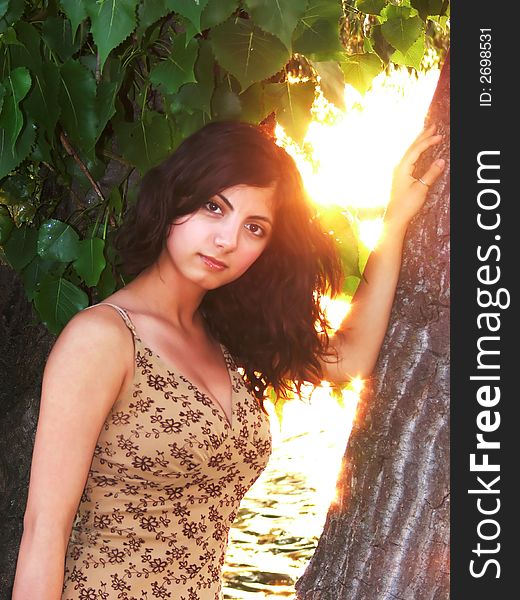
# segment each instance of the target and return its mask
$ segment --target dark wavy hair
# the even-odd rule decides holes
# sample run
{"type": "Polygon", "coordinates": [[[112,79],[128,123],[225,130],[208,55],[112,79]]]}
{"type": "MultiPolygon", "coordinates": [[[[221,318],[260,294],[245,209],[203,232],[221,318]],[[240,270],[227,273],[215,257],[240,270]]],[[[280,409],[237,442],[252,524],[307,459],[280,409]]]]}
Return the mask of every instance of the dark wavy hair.
{"type": "Polygon", "coordinates": [[[114,242],[121,260],[120,269],[126,275],[137,275],[156,261],[164,248],[169,228],[174,219],[194,212],[212,197],[230,187],[241,184],[259,187],[275,186],[274,219],[272,234],[265,251],[239,279],[206,293],[199,308],[213,336],[227,347],[244,373],[244,378],[251,391],[259,400],[263,399],[267,387],[271,385],[277,396],[288,396],[295,392],[301,395],[301,385],[306,382],[319,384],[323,376],[319,359],[331,355],[327,333],[328,323],[319,303],[321,294],[338,294],[342,279],[341,262],[333,240],[323,229],[305,192],[301,176],[293,159],[260,127],[237,121],[221,121],[208,124],[183,141],[171,155],[143,177],[137,201],[129,210],[114,242]]]}

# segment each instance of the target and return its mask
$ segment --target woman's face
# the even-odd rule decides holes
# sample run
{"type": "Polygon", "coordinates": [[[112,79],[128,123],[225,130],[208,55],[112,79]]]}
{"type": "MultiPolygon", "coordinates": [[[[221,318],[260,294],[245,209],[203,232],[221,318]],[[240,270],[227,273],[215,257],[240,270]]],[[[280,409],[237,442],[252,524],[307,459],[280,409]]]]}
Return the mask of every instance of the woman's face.
{"type": "Polygon", "coordinates": [[[274,216],[273,205],[274,187],[261,188],[244,185],[238,185],[227,189],[211,198],[199,209],[189,215],[178,218],[170,229],[166,245],[166,251],[174,267],[181,276],[207,290],[214,289],[238,279],[256,260],[265,249],[271,236],[274,216]]]}

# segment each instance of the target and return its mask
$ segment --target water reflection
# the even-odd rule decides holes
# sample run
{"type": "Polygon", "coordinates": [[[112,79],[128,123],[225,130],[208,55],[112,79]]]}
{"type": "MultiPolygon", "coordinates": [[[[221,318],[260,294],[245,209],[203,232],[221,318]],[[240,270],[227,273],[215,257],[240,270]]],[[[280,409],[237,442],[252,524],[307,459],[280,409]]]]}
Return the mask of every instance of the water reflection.
{"type": "Polygon", "coordinates": [[[267,468],[245,497],[230,535],[230,545],[224,570],[225,588],[223,598],[245,600],[263,598],[290,598],[294,596],[294,583],[302,573],[316,546],[322,531],[328,507],[334,498],[337,475],[350,431],[357,398],[353,392],[345,391],[343,407],[330,396],[328,387],[317,389],[309,404],[294,400],[285,406],[281,430],[274,410],[270,410],[273,439],[273,454],[267,468]]]}

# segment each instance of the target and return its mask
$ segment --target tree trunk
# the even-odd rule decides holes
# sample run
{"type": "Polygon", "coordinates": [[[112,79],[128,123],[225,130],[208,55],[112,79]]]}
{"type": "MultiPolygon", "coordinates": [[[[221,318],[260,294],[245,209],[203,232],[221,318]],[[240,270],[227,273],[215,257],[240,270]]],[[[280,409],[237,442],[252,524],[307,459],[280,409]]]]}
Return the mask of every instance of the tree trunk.
{"type": "MultiPolygon", "coordinates": [[[[324,529],[314,556],[296,586],[298,600],[444,600],[449,598],[449,240],[449,167],[431,190],[425,207],[410,225],[406,240],[402,267],[389,327],[372,380],[361,398],[339,478],[337,501],[330,506],[324,529]]],[[[417,166],[417,174],[423,174],[425,164],[435,155],[449,160],[449,57],[448,53],[426,122],[435,122],[446,140],[425,156],[417,166]]]]}
{"type": "Polygon", "coordinates": [[[42,324],[37,324],[18,275],[10,268],[0,263],[0,460],[0,598],[10,598],[23,522],[33,445],[39,406],[41,380],[45,362],[54,338],[42,324]]]}

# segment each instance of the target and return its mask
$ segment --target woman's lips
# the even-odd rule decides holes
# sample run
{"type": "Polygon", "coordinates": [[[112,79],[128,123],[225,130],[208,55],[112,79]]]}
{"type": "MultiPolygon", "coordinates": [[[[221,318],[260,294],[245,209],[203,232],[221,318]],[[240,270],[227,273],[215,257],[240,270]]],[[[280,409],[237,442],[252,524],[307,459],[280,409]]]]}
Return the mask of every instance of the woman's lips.
{"type": "Polygon", "coordinates": [[[200,255],[204,263],[211,268],[211,269],[220,271],[226,268],[227,266],[226,264],[222,262],[215,258],[204,255],[200,254],[202,255],[200,255]]]}

